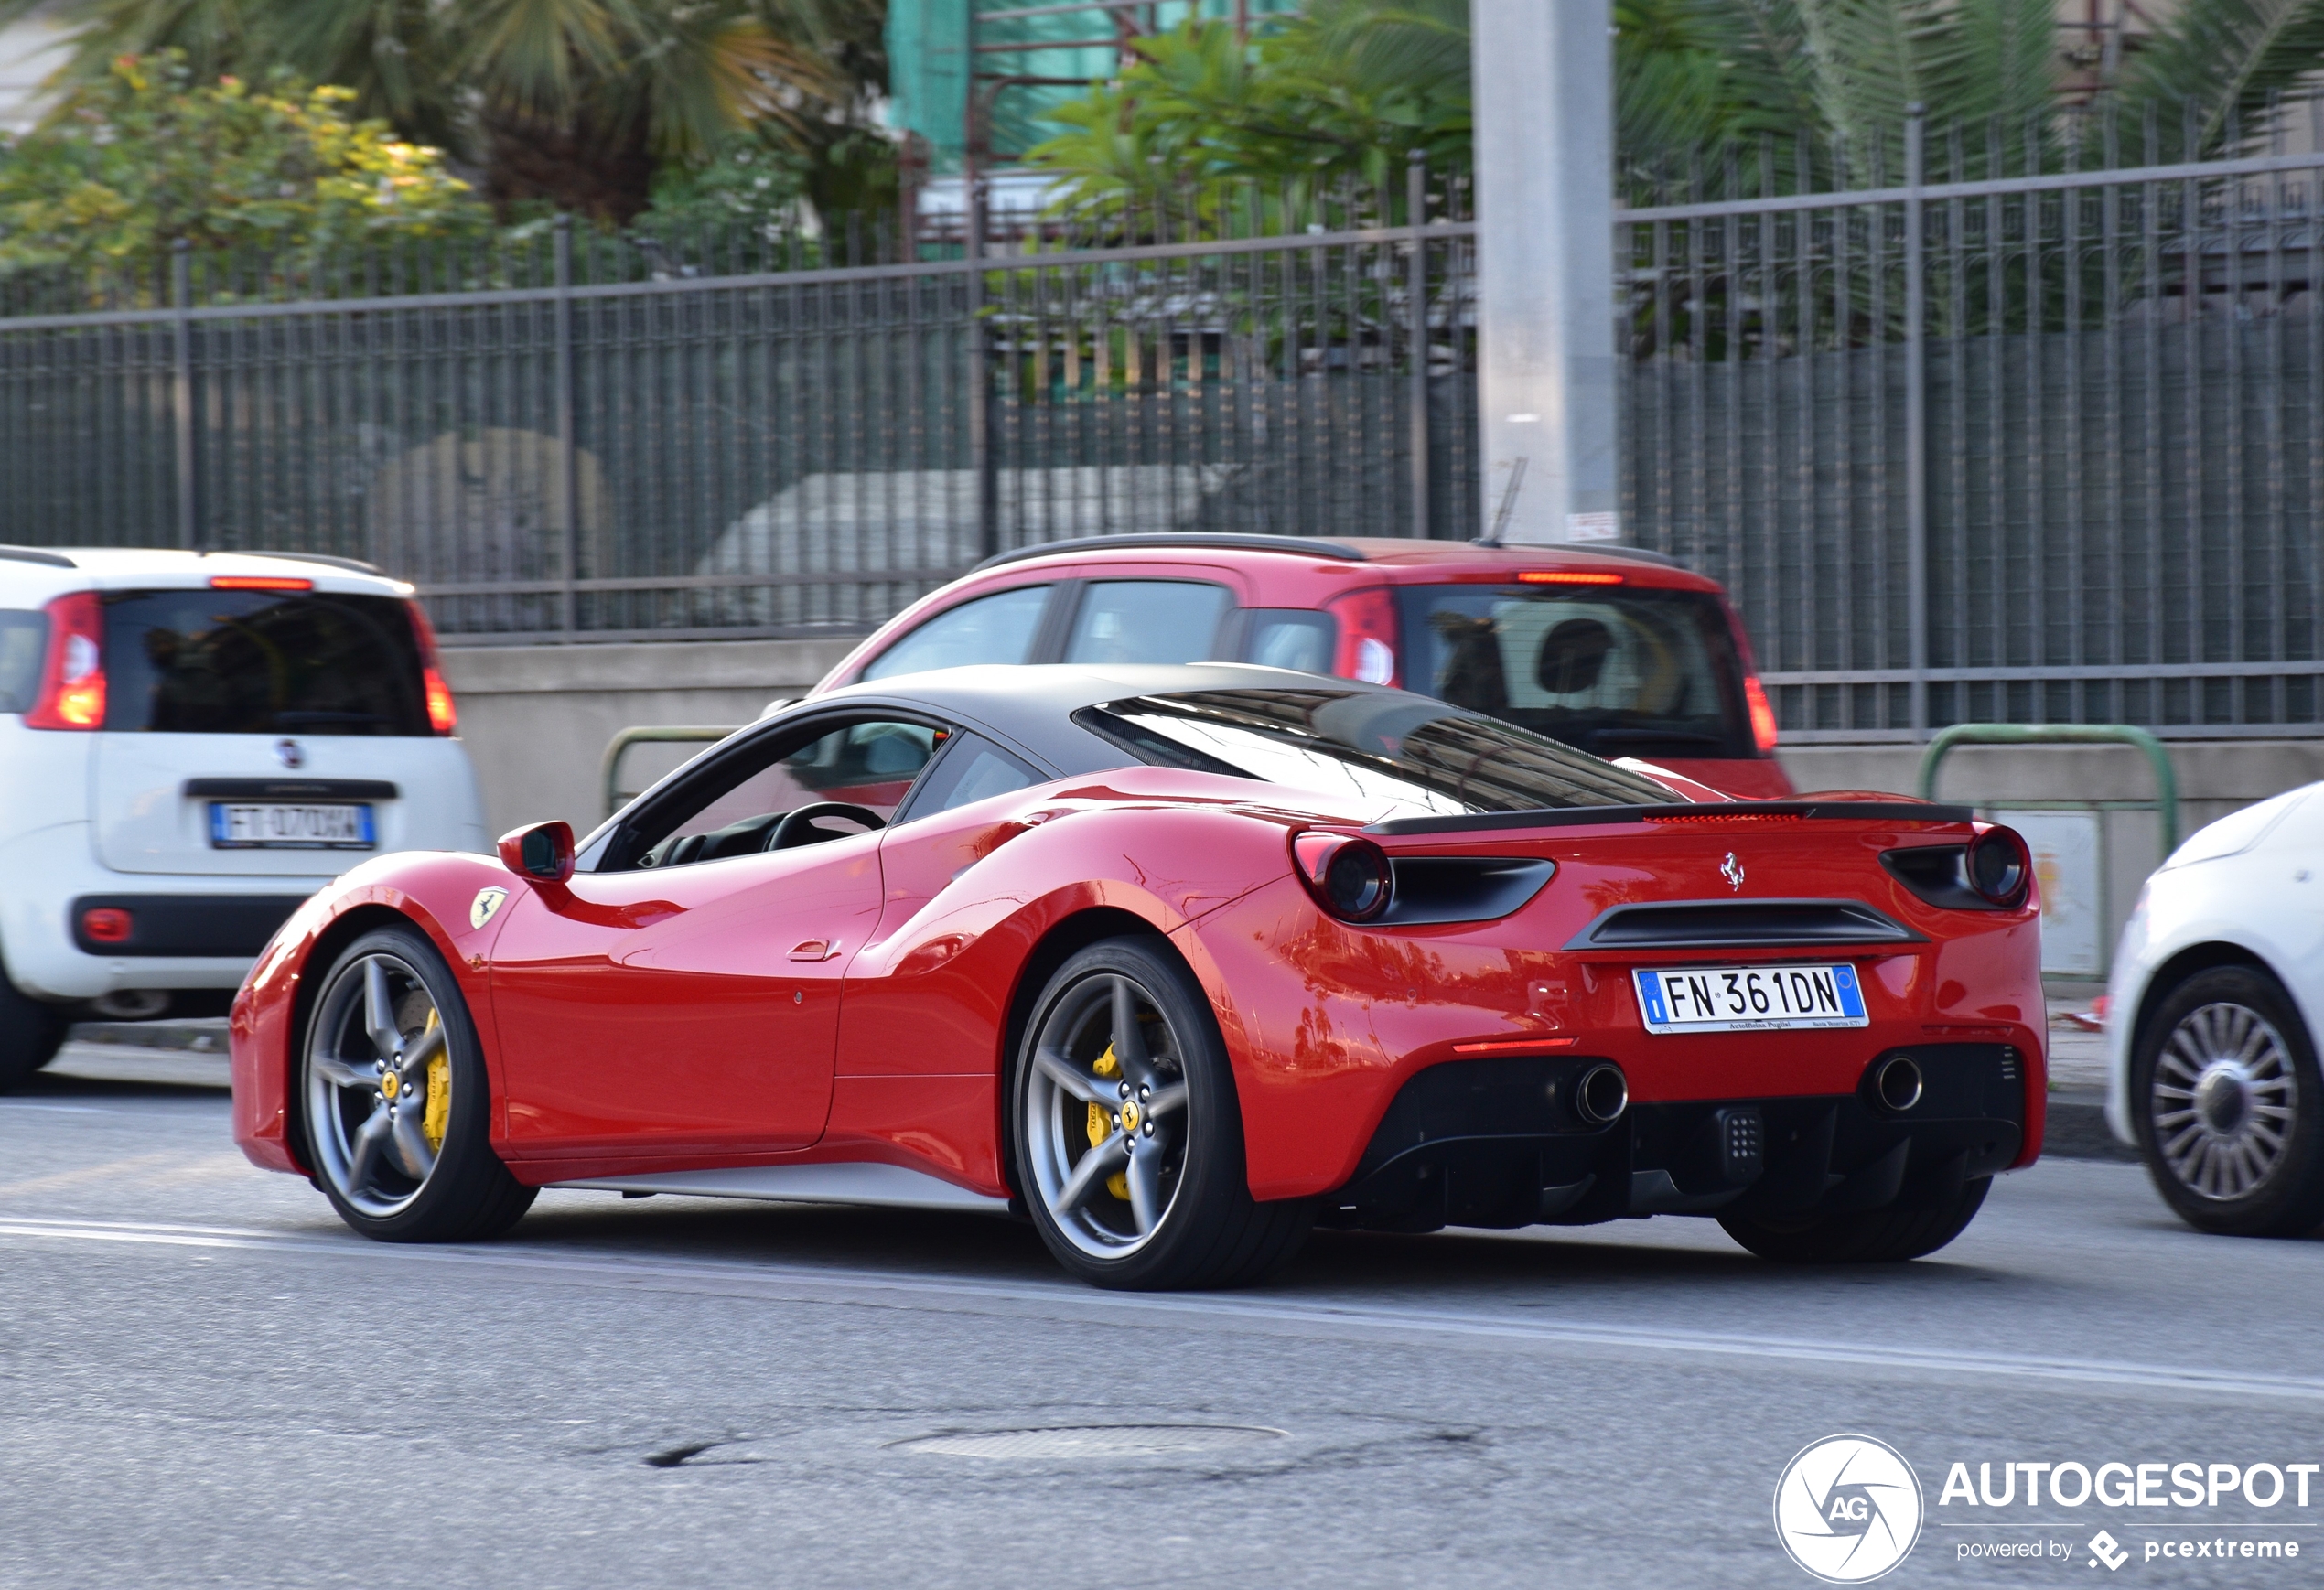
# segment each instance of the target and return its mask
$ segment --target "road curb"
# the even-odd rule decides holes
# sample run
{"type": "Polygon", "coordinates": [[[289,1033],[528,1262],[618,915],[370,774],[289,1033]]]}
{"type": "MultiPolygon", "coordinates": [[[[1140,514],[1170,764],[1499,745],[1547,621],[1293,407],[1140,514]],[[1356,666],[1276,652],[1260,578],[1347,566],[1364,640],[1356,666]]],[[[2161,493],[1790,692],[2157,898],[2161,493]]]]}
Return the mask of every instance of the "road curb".
{"type": "Polygon", "coordinates": [[[2081,1098],[2052,1094],[2049,1100],[2043,1157],[2137,1163],[2137,1151],[2116,1141],[2105,1121],[2103,1099],[2095,1096],[2081,1098]]]}

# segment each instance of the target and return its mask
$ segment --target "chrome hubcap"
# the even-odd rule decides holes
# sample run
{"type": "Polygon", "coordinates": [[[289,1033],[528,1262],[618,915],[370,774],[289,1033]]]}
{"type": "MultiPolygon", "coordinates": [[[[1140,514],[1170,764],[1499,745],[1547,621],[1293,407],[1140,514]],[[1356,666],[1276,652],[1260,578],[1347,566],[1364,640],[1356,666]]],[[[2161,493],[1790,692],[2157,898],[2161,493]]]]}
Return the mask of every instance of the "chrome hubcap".
{"type": "Polygon", "coordinates": [[[383,1219],[410,1205],[432,1175],[441,1149],[450,1102],[450,1070],[441,1015],[416,970],[397,955],[379,951],[343,966],[323,995],[307,1057],[306,1101],[314,1133],[318,1170],[344,1200],[365,1215],[383,1219]]]}
{"type": "Polygon", "coordinates": [[[1187,1138],[1189,1105],[1179,1047],[1160,1010],[1144,989],[1127,976],[1101,972],[1074,984],[1054,1006],[1037,1037],[1026,1093],[1025,1132],[1036,1195],[1067,1239],[1092,1257],[1119,1258],[1141,1249],[1165,1220],[1178,1193],[1187,1138]]]}
{"type": "Polygon", "coordinates": [[[2179,1183],[2203,1198],[2224,1201],[2245,1198],[2262,1187],[2282,1166],[2297,1102],[2296,1076],[2288,1050],[2276,1029],[2259,1014],[2243,1005],[2222,1003],[2201,1006],[2183,1018],[2172,1031],[2158,1058],[2150,1098],[2157,1142],[2163,1161],[2179,1183]]]}

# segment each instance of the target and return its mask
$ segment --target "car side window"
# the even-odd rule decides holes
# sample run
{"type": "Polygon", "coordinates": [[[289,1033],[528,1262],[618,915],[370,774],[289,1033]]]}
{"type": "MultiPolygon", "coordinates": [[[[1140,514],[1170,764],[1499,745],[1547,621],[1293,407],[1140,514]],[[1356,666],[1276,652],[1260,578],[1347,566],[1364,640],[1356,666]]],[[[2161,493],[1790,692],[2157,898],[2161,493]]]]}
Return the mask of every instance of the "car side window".
{"type": "Polygon", "coordinates": [[[1063,661],[1071,663],[1127,664],[1177,664],[1212,659],[1221,620],[1232,604],[1229,592],[1220,585],[1181,580],[1093,581],[1084,589],[1063,661]]]}
{"type": "Polygon", "coordinates": [[[652,812],[629,846],[639,866],[671,866],[750,854],[771,848],[815,843],[880,825],[892,816],[947,737],[947,732],[909,720],[868,718],[832,727],[802,742],[786,736],[769,739],[762,754],[730,754],[724,776],[707,779],[668,809],[652,812]],[[783,818],[810,805],[835,802],[865,811],[873,821],[834,813],[780,832],[783,818]]]}
{"type": "Polygon", "coordinates": [[[975,664],[1021,664],[1028,660],[1052,588],[1045,585],[1013,588],[964,602],[924,621],[866,666],[860,677],[865,680],[975,664]]]}
{"type": "Polygon", "coordinates": [[[1250,609],[1246,614],[1243,661],[1318,674],[1330,673],[1338,625],[1329,614],[1300,609],[1250,609]]]}
{"type": "Polygon", "coordinates": [[[31,710],[38,689],[47,642],[48,618],[40,611],[0,610],[0,713],[21,714],[31,710]]]}
{"type": "Polygon", "coordinates": [[[909,822],[1045,782],[1048,777],[1019,758],[974,735],[959,735],[914,796],[901,820],[909,822]]]}

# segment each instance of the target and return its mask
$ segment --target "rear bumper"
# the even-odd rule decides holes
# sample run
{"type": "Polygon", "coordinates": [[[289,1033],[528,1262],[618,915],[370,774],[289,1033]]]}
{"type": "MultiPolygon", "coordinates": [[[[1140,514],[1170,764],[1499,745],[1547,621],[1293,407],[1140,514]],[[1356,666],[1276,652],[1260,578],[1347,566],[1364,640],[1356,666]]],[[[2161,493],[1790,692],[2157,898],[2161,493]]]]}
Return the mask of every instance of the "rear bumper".
{"type": "Polygon", "coordinates": [[[0,847],[0,938],[6,978],[29,996],[54,1001],[81,1001],[124,990],[234,989],[266,939],[296,903],[330,881],[328,876],[231,877],[120,874],[98,865],[90,854],[86,825],[73,822],[20,837],[0,847]],[[90,944],[77,933],[81,907],[121,903],[138,919],[138,942],[122,945],[90,944]]]}
{"type": "Polygon", "coordinates": [[[1507,1228],[1540,1223],[1583,1224],[1654,1213],[1803,1215],[1931,1204],[2014,1163],[2025,1141],[2025,1057],[2006,1044],[1933,1044],[1885,1051],[1911,1057],[1927,1080],[1921,1099],[1910,1111],[1886,1112],[1858,1094],[1637,1103],[1609,1126],[1588,1126],[1571,1109],[1574,1083],[1598,1060],[1568,1057],[1448,1062],[1416,1071],[1398,1091],[1350,1180],[1324,1202],[1327,1225],[1416,1231],[1453,1225],[1507,1228]]]}
{"type": "Polygon", "coordinates": [[[88,894],[72,899],[66,914],[76,947],[89,956],[145,959],[232,957],[245,962],[255,957],[276,929],[307,897],[303,894],[88,894]],[[117,943],[91,940],[84,928],[85,912],[106,908],[129,914],[130,935],[117,943]]]}

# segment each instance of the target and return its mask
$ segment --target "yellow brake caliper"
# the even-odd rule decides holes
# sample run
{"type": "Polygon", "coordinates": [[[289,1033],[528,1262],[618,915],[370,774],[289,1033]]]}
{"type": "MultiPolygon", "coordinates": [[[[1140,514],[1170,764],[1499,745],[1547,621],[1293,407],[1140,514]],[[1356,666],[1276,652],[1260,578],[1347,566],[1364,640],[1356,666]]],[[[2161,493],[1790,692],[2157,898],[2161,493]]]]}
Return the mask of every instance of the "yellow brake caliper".
{"type": "MultiPolygon", "coordinates": [[[[1088,1105],[1087,1130],[1090,1144],[1093,1148],[1104,1142],[1112,1133],[1113,1116],[1103,1105],[1093,1102],[1088,1105]]],[[[1113,1079],[1120,1076],[1120,1066],[1110,1045],[1092,1065],[1092,1072],[1101,1078],[1113,1079]]],[[[1106,1184],[1108,1191],[1118,1199],[1127,1201],[1129,1196],[1125,1173],[1118,1173],[1109,1178],[1106,1184]]]]}
{"type": "MultiPolygon", "coordinates": [[[[427,1093],[423,1116],[422,1128],[431,1148],[440,1152],[447,1133],[450,1099],[448,1054],[440,1051],[428,1063],[426,1076],[427,1093]]],[[[431,1009],[423,1037],[436,1026],[440,1017],[431,1009]]]]}

